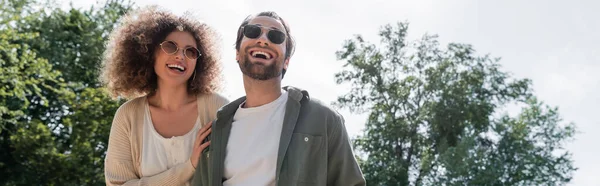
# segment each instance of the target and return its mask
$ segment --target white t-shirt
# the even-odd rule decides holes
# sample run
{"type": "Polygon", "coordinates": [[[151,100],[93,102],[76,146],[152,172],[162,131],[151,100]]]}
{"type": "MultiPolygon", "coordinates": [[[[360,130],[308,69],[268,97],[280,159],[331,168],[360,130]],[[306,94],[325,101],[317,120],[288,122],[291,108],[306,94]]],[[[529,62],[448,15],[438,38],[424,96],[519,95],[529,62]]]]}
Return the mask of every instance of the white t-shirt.
{"type": "Polygon", "coordinates": [[[226,181],[222,182],[224,186],[267,186],[275,186],[276,167],[278,152],[280,138],[288,95],[287,91],[282,90],[282,94],[279,98],[272,102],[258,107],[250,108],[243,108],[241,107],[245,102],[240,105],[235,114],[226,150],[224,177],[226,181]]]}
{"type": "MultiPolygon", "coordinates": [[[[178,164],[185,162],[190,158],[196,136],[200,126],[201,126],[199,118],[197,119],[193,128],[187,133],[181,136],[176,136],[169,138],[165,138],[158,133],[155,129],[152,122],[148,102],[145,105],[145,113],[143,131],[141,166],[142,176],[146,177],[155,175],[161,173],[178,164]]],[[[189,183],[185,184],[189,186],[189,183]]]]}

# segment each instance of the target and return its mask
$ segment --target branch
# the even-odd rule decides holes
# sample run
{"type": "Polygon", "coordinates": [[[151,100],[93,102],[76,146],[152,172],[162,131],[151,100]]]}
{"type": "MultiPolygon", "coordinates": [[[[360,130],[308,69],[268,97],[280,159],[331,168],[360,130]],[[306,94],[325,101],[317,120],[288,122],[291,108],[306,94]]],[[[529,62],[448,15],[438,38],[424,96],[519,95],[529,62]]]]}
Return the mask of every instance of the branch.
{"type": "Polygon", "coordinates": [[[425,175],[430,172],[430,170],[434,168],[437,162],[438,161],[432,160],[432,162],[430,166],[428,167],[423,168],[423,166],[419,171],[419,173],[416,180],[415,185],[417,186],[421,185],[422,180],[425,175]]]}

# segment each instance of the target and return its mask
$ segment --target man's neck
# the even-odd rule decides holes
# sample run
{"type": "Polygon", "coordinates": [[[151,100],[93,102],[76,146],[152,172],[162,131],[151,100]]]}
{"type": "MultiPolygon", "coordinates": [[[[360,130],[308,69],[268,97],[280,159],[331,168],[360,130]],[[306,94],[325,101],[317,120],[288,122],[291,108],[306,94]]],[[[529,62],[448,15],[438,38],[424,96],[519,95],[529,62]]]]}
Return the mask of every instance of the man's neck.
{"type": "Polygon", "coordinates": [[[244,75],[243,82],[244,80],[244,86],[246,94],[246,101],[243,107],[245,108],[249,108],[261,106],[272,102],[281,96],[282,92],[281,89],[281,78],[277,77],[267,80],[256,80],[244,75]]]}
{"type": "Polygon", "coordinates": [[[155,93],[149,97],[150,105],[158,107],[170,111],[175,111],[179,109],[184,105],[194,100],[195,97],[187,93],[187,88],[184,83],[184,85],[173,86],[169,86],[164,83],[159,82],[158,87],[159,87],[155,93]]]}

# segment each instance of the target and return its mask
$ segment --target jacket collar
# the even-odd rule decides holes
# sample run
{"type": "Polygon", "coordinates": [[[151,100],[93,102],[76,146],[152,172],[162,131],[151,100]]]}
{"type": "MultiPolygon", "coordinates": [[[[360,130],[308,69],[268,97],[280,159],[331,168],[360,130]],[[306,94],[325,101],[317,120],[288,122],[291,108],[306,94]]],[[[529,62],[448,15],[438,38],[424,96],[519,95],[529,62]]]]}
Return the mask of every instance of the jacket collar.
{"type": "MultiPolygon", "coordinates": [[[[280,138],[280,142],[278,150],[278,157],[276,161],[276,180],[279,180],[283,160],[285,156],[298,118],[302,107],[302,103],[310,99],[307,91],[289,86],[287,86],[282,88],[288,92],[288,100],[286,104],[286,109],[280,138]]],[[[215,169],[212,176],[213,181],[219,180],[223,177],[224,165],[224,161],[227,143],[232,125],[233,117],[239,106],[241,104],[246,100],[246,97],[244,96],[222,107],[217,113],[218,120],[222,119],[225,121],[219,123],[213,132],[221,134],[220,135],[213,137],[215,147],[219,147],[214,152],[217,157],[213,158],[215,169]]]]}
{"type": "MultiPolygon", "coordinates": [[[[222,107],[218,110],[217,115],[218,118],[225,117],[231,117],[236,112],[239,107],[239,105],[243,103],[246,99],[246,96],[243,96],[222,107]]],[[[286,86],[282,88],[288,92],[288,101],[292,100],[296,102],[300,102],[304,99],[310,99],[310,97],[307,91],[294,87],[290,86],[286,86]]]]}

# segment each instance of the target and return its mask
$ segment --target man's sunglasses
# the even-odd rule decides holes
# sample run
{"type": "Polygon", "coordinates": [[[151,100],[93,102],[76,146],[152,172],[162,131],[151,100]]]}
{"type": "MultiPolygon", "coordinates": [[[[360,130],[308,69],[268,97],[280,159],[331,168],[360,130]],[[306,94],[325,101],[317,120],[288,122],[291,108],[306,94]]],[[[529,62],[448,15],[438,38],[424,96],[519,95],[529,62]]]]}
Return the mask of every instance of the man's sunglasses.
{"type": "MultiPolygon", "coordinates": [[[[180,49],[176,43],[172,41],[165,41],[160,44],[161,49],[166,53],[170,55],[172,55],[176,54],[179,50],[180,49]]],[[[183,47],[185,57],[191,60],[194,60],[198,59],[201,55],[198,49],[194,47],[189,46],[184,48],[183,47]]]]}
{"type": "MultiPolygon", "coordinates": [[[[276,44],[280,44],[284,42],[286,38],[286,34],[279,30],[270,28],[265,28],[269,30],[267,34],[267,38],[273,43],[276,44]]],[[[243,31],[244,36],[245,36],[251,39],[255,39],[261,36],[263,27],[256,25],[248,25],[244,26],[243,31]]]]}

